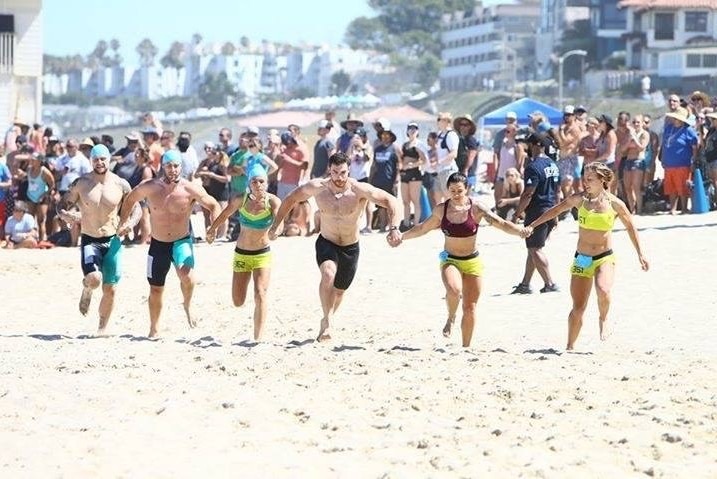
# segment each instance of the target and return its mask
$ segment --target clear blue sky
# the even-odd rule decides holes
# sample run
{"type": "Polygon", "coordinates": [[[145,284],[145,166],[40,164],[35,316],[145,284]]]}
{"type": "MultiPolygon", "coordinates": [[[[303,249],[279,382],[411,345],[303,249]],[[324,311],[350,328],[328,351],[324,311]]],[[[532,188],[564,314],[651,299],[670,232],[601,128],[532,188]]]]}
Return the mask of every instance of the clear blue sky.
{"type": "MultiPolygon", "coordinates": [[[[44,53],[57,55],[89,54],[99,40],[118,39],[121,45],[120,52],[127,66],[139,62],[135,48],[143,38],[149,37],[159,49],[158,58],[165,53],[172,41],[189,41],[193,33],[199,33],[209,42],[237,41],[245,35],[255,44],[263,39],[297,44],[301,43],[337,45],[342,42],[347,25],[356,17],[376,15],[365,0],[269,0],[261,3],[248,0],[202,0],[198,2],[170,0],[43,0],[44,53]]],[[[482,4],[487,5],[513,0],[484,0],[482,4]]]]}
{"type": "Polygon", "coordinates": [[[134,50],[143,38],[149,37],[159,49],[159,58],[163,55],[173,40],[188,41],[195,32],[201,34],[206,41],[238,41],[244,35],[257,44],[263,39],[297,44],[303,41],[312,44],[342,44],[345,30],[350,21],[359,16],[373,16],[373,12],[364,0],[342,1],[300,0],[271,0],[263,2],[244,0],[202,0],[198,2],[170,0],[43,0],[44,52],[52,55],[89,54],[99,40],[119,39],[125,64],[133,64],[139,60],[134,50]]]}

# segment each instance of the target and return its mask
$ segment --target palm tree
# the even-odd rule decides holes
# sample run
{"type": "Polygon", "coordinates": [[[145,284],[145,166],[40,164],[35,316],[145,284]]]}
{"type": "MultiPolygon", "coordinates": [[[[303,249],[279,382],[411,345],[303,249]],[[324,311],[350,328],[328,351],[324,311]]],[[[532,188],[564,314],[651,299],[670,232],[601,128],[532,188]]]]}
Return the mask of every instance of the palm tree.
{"type": "Polygon", "coordinates": [[[112,66],[120,66],[122,63],[122,58],[118,51],[120,47],[120,42],[116,38],[110,39],[109,47],[113,52],[112,61],[112,66]]]}
{"type": "Polygon", "coordinates": [[[169,49],[160,61],[160,64],[165,67],[172,67],[178,70],[184,67],[184,57],[185,49],[183,44],[176,41],[171,44],[169,49]]]}
{"type": "Polygon", "coordinates": [[[150,39],[145,38],[136,46],[136,51],[140,57],[141,65],[147,67],[154,65],[155,58],[158,53],[158,49],[150,39]]]}

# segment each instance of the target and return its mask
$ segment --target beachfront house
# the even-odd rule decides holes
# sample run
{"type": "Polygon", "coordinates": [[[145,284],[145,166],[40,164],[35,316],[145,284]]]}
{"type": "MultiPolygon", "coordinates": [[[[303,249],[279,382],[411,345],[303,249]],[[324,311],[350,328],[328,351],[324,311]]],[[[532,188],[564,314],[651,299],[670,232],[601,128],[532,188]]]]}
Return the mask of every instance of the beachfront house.
{"type": "Polygon", "coordinates": [[[3,0],[0,4],[0,128],[7,129],[16,119],[29,124],[40,121],[42,106],[42,65],[43,61],[42,38],[42,0],[3,0]]]}
{"type": "Polygon", "coordinates": [[[701,79],[712,85],[717,79],[717,0],[622,0],[618,6],[627,12],[627,42],[626,63],[628,67],[641,70],[674,86],[681,85],[687,80],[692,81],[701,79]]]}

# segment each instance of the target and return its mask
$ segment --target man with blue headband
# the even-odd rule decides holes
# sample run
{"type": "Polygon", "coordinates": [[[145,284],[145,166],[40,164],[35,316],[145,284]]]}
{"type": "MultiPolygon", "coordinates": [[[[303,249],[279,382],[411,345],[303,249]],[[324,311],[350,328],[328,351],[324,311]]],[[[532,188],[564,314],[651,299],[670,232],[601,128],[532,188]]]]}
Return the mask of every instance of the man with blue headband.
{"type": "MultiPolygon", "coordinates": [[[[127,181],[109,171],[110,153],[106,145],[98,144],[91,149],[90,156],[92,171],[76,179],[57,207],[59,217],[69,224],[79,222],[81,226],[81,267],[84,275],[82,292],[79,307],[81,314],[86,315],[89,308],[93,291],[102,285],[102,297],[99,307],[99,322],[98,335],[104,335],[113,308],[115,289],[120,277],[119,261],[122,247],[119,235],[119,207],[131,191],[127,181]],[[76,205],[79,210],[73,209],[76,205]]],[[[128,225],[134,226],[141,217],[141,208],[127,208],[128,225]]]]}
{"type": "Polygon", "coordinates": [[[147,269],[147,278],[150,285],[149,303],[150,325],[149,337],[156,337],[158,333],[158,323],[162,308],[164,284],[169,270],[173,264],[180,280],[183,297],[183,305],[189,326],[193,328],[196,324],[190,309],[195,282],[193,272],[195,266],[193,245],[189,230],[190,218],[195,202],[210,211],[212,222],[221,213],[221,206],[201,185],[192,183],[181,177],[182,165],[182,156],[178,150],[168,150],[162,155],[161,162],[163,172],[162,176],[140,184],[129,194],[121,210],[121,232],[126,227],[124,222],[128,219],[132,207],[141,200],[147,200],[151,214],[150,218],[152,237],[148,252],[147,269]]]}

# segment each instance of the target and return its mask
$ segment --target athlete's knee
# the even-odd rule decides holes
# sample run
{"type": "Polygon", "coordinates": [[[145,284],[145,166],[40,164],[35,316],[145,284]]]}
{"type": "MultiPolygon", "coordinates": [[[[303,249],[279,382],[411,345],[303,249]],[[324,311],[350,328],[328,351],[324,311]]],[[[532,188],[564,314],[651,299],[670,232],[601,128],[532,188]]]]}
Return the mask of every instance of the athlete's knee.
{"type": "Polygon", "coordinates": [[[246,296],[242,297],[240,294],[236,293],[232,295],[233,305],[236,307],[240,307],[244,305],[245,304],[246,296]]]}
{"type": "Polygon", "coordinates": [[[447,284],[446,287],[446,294],[450,296],[456,297],[460,297],[462,293],[462,288],[459,286],[451,284],[447,284]]]}
{"type": "Polygon", "coordinates": [[[606,300],[610,300],[610,288],[605,285],[603,285],[598,282],[596,285],[596,292],[598,299],[602,301],[606,300]]]}
{"type": "Polygon", "coordinates": [[[334,287],[334,295],[338,298],[342,298],[346,290],[345,289],[341,289],[334,287]]]}
{"type": "Polygon", "coordinates": [[[84,286],[92,289],[96,289],[100,286],[102,281],[102,277],[101,273],[95,271],[87,274],[84,279],[84,286]]]}
{"type": "Polygon", "coordinates": [[[150,285],[150,297],[161,297],[163,293],[164,287],[155,285],[150,285]]]}
{"type": "Polygon", "coordinates": [[[476,311],[477,305],[477,301],[466,301],[464,297],[462,305],[462,310],[464,315],[474,315],[476,311]]]}
{"type": "Polygon", "coordinates": [[[262,286],[255,286],[254,291],[254,295],[255,303],[259,304],[265,302],[267,297],[267,288],[262,286]]]}
{"type": "Polygon", "coordinates": [[[188,267],[184,266],[177,270],[177,273],[180,281],[184,284],[191,284],[193,280],[192,270],[193,269],[188,267]]]}

